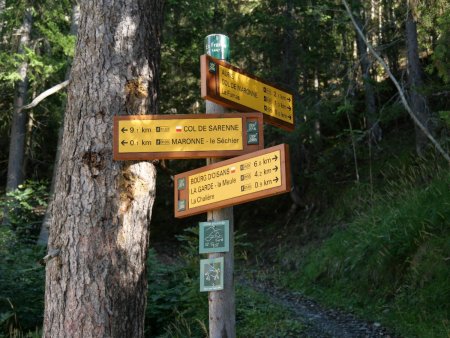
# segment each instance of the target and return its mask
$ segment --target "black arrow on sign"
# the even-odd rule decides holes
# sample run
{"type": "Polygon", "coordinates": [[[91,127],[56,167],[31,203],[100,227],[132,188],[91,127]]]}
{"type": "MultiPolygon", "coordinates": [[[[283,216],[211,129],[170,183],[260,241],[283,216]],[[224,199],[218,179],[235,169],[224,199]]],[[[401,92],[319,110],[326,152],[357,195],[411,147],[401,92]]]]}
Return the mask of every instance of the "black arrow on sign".
{"type": "Polygon", "coordinates": [[[124,140],[120,143],[123,145],[123,146],[127,144],[128,142],[124,140]]]}
{"type": "Polygon", "coordinates": [[[121,130],[123,133],[127,131],[128,131],[128,128],[127,130],[124,126],[121,130]]]}
{"type": "Polygon", "coordinates": [[[273,180],[277,183],[279,179],[278,177],[275,177],[273,180]]]}
{"type": "Polygon", "coordinates": [[[277,155],[274,155],[273,161],[274,160],[275,162],[278,158],[277,155]]]}
{"type": "Polygon", "coordinates": [[[279,168],[277,167],[279,166],[275,166],[273,170],[276,172],[277,172],[279,168]]]}

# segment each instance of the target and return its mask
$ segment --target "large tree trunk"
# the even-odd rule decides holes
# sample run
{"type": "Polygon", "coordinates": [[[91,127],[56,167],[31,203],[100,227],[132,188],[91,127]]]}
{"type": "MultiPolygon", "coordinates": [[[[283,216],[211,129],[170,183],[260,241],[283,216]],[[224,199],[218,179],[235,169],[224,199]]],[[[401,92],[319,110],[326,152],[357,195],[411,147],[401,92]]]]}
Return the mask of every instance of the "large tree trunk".
{"type": "MultiPolygon", "coordinates": [[[[370,139],[376,142],[380,141],[382,136],[382,130],[378,123],[377,114],[377,109],[374,89],[372,83],[373,81],[370,72],[370,65],[369,55],[367,51],[367,47],[360,35],[356,33],[356,38],[359,60],[360,58],[360,65],[364,87],[365,93],[365,104],[367,125],[369,130],[370,139]]],[[[354,2],[358,9],[355,14],[355,20],[362,31],[366,31],[362,23],[366,16],[362,5],[359,0],[354,2]]]]}
{"type": "MultiPolygon", "coordinates": [[[[24,176],[23,169],[25,140],[27,120],[27,114],[22,109],[26,102],[28,86],[27,72],[28,68],[28,61],[26,60],[19,65],[18,71],[20,78],[16,86],[16,91],[14,101],[14,109],[12,118],[10,140],[8,164],[6,191],[10,191],[15,190],[23,182],[24,176]]],[[[21,35],[18,52],[20,54],[25,54],[25,48],[28,46],[30,38],[32,22],[32,18],[31,9],[27,8],[25,12],[22,26],[20,32],[21,35]]]]}
{"type": "MultiPolygon", "coordinates": [[[[394,5],[393,0],[383,0],[383,18],[382,35],[381,40],[383,45],[389,45],[394,44],[396,36],[397,26],[397,19],[395,15],[395,9],[394,5]]],[[[393,74],[397,77],[399,74],[399,48],[394,45],[385,49],[386,58],[387,56],[389,66],[393,74]]]]}
{"type": "MultiPolygon", "coordinates": [[[[414,1],[408,1],[408,13],[406,21],[407,54],[408,58],[408,69],[409,93],[411,109],[418,119],[432,135],[433,131],[431,117],[426,96],[420,93],[420,90],[423,86],[422,70],[420,64],[418,43],[417,34],[417,27],[415,14],[416,8],[414,1]]],[[[416,145],[416,151],[419,156],[423,155],[428,143],[428,137],[415,125],[416,145]]]]}
{"type": "Polygon", "coordinates": [[[64,132],[53,203],[46,271],[46,287],[43,337],[143,337],[147,282],[145,264],[147,256],[150,218],[155,195],[156,170],[150,162],[114,162],[112,156],[112,127],[113,115],[127,112],[131,114],[156,113],[160,44],[160,32],[162,20],[162,0],[111,1],[79,0],[81,14],[76,52],[72,68],[64,126],[64,132]]]}

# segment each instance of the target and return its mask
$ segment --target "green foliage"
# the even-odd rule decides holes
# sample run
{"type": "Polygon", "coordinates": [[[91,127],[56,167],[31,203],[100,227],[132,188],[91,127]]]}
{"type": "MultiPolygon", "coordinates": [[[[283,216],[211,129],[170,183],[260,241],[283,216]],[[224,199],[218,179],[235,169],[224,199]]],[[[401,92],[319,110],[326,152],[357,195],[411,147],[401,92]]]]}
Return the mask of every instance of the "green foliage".
{"type": "Polygon", "coordinates": [[[442,32],[437,41],[437,44],[432,57],[434,67],[436,68],[439,75],[446,83],[450,83],[450,18],[450,7],[438,20],[438,24],[441,28],[442,32]]]}
{"type": "Polygon", "coordinates": [[[397,329],[404,335],[425,337],[444,336],[448,326],[449,303],[439,300],[448,299],[450,295],[448,258],[450,254],[450,229],[448,221],[450,217],[450,176],[447,170],[433,168],[429,165],[422,165],[399,170],[395,176],[401,179],[389,182],[384,194],[379,196],[374,203],[374,207],[362,213],[350,224],[345,229],[336,231],[334,235],[324,242],[317,251],[313,251],[306,257],[298,276],[292,275],[286,279],[289,285],[298,287],[309,292],[333,305],[345,306],[368,315],[375,316],[397,329]],[[430,182],[429,174],[431,169],[436,178],[430,182]]]}
{"type": "Polygon", "coordinates": [[[237,305],[236,324],[236,335],[239,337],[297,337],[301,337],[304,329],[304,325],[294,319],[294,316],[285,308],[280,305],[274,304],[272,300],[261,294],[246,286],[238,286],[236,294],[237,305]]]}
{"type": "MultiPolygon", "coordinates": [[[[159,261],[154,250],[150,251],[148,266],[149,273],[148,300],[147,312],[146,313],[146,336],[177,337],[206,337],[208,333],[208,306],[207,293],[199,292],[199,277],[198,228],[188,228],[178,238],[181,244],[180,258],[170,264],[164,264],[159,261]]],[[[292,314],[281,306],[273,304],[271,300],[254,291],[248,286],[236,285],[237,329],[237,336],[268,337],[278,337],[295,336],[301,333],[303,326],[294,320],[292,314]]],[[[249,246],[246,238],[242,235],[236,235],[236,258],[244,257],[243,253],[249,246]]]]}
{"type": "Polygon", "coordinates": [[[20,186],[16,190],[9,192],[0,199],[0,209],[7,214],[5,216],[20,241],[34,243],[39,233],[41,222],[47,205],[48,191],[48,184],[44,181],[31,181],[31,180],[20,186]]]}
{"type": "Polygon", "coordinates": [[[44,302],[44,282],[45,268],[37,262],[45,255],[44,248],[34,245],[30,246],[19,240],[12,230],[4,226],[0,226],[0,337],[36,337],[38,328],[42,325],[44,302]],[[21,333],[32,331],[28,334],[21,333]]]}
{"type": "MultiPolygon", "coordinates": [[[[2,25],[0,45],[0,90],[1,94],[0,107],[0,134],[9,135],[11,117],[14,107],[15,84],[20,78],[17,67],[23,62],[28,62],[27,77],[29,85],[27,96],[28,101],[53,86],[63,81],[73,53],[75,37],[70,35],[70,17],[65,13],[70,13],[72,6],[71,1],[67,0],[58,1],[52,0],[46,0],[31,4],[24,1],[7,2],[5,9],[0,15],[0,21],[2,25]],[[31,6],[33,18],[30,41],[24,54],[19,54],[18,49],[20,37],[20,31],[25,11],[25,6],[31,6]]],[[[59,93],[52,96],[41,102],[37,107],[30,111],[31,120],[29,132],[27,136],[26,155],[27,161],[26,176],[38,178],[49,177],[52,171],[59,125],[62,118],[65,97],[59,93]]],[[[6,172],[7,168],[8,146],[8,137],[0,140],[0,172],[6,172]]]]}
{"type": "Polygon", "coordinates": [[[439,112],[439,116],[450,128],[450,111],[441,111],[439,112]]]}
{"type": "Polygon", "coordinates": [[[149,275],[148,298],[146,317],[146,336],[184,337],[189,336],[204,336],[203,330],[207,317],[208,305],[206,296],[199,292],[199,278],[198,231],[196,237],[194,228],[189,228],[178,238],[182,247],[180,258],[171,265],[159,263],[154,250],[150,251],[148,266],[149,275]]]}
{"type": "Polygon", "coordinates": [[[41,181],[28,181],[16,190],[8,193],[0,199],[0,210],[7,213],[6,217],[9,225],[0,225],[0,336],[17,337],[35,337],[39,335],[38,331],[42,324],[42,318],[44,303],[44,267],[37,262],[45,255],[44,248],[36,245],[36,238],[39,232],[41,222],[47,203],[48,187],[46,183],[41,181]]]}

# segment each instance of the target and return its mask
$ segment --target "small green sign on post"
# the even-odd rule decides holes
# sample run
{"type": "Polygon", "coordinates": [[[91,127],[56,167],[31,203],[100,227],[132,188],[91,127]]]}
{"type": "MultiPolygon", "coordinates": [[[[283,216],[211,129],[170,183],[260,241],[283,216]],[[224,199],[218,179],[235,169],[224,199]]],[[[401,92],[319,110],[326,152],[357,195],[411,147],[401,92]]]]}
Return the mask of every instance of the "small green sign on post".
{"type": "Polygon", "coordinates": [[[205,39],[206,53],[211,56],[218,59],[223,60],[230,62],[230,53],[229,40],[228,36],[221,34],[209,34],[205,39]]]}
{"type": "Polygon", "coordinates": [[[225,252],[229,251],[229,220],[225,220],[221,221],[199,222],[199,253],[225,252]]]}
{"type": "Polygon", "coordinates": [[[223,290],[224,286],[223,271],[224,273],[224,260],[223,256],[218,258],[206,259],[202,259],[200,262],[200,291],[205,292],[223,290]]]}

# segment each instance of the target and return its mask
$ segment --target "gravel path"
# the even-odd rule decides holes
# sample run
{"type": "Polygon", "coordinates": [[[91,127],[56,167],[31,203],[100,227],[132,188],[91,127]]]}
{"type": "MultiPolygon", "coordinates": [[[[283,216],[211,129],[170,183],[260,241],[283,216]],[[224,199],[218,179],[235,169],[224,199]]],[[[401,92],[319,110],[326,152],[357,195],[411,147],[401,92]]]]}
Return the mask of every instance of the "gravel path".
{"type": "Polygon", "coordinates": [[[274,302],[287,308],[296,316],[298,321],[302,322],[307,327],[303,337],[320,338],[367,338],[373,338],[378,337],[391,338],[398,337],[390,333],[378,323],[372,323],[358,319],[354,315],[331,309],[326,309],[315,302],[303,296],[299,293],[279,289],[265,282],[250,281],[243,278],[238,278],[237,282],[246,285],[267,296],[274,302]]]}
{"type": "MultiPolygon", "coordinates": [[[[338,310],[326,308],[297,292],[283,290],[267,281],[263,282],[245,277],[237,273],[236,282],[251,288],[258,292],[263,294],[273,302],[286,308],[292,313],[294,318],[303,324],[306,328],[303,335],[295,338],[378,338],[399,338],[399,336],[394,335],[384,328],[378,323],[370,322],[362,320],[351,314],[338,310]]],[[[176,259],[175,250],[167,252],[167,247],[157,248],[159,259],[167,264],[172,264],[176,259]]]]}

